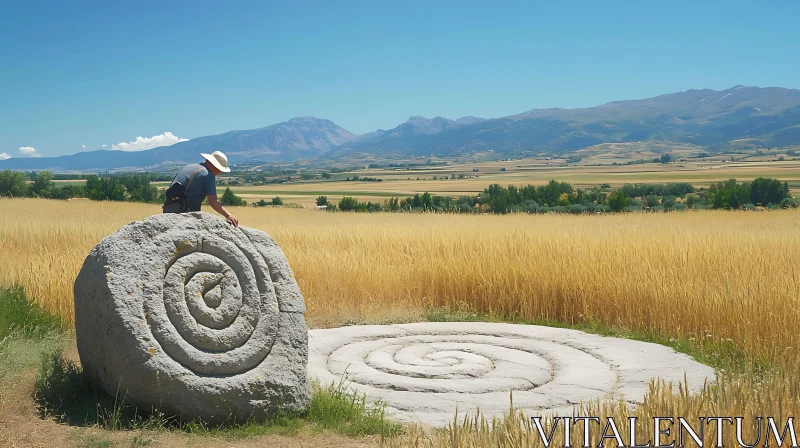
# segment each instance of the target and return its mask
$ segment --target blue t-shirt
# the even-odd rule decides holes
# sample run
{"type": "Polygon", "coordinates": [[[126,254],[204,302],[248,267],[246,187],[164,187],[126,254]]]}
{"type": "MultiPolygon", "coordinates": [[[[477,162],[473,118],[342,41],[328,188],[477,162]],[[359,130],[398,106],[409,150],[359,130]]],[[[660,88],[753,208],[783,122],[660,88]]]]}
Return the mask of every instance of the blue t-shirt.
{"type": "Polygon", "coordinates": [[[215,176],[209,172],[205,166],[201,164],[189,164],[180,169],[171,185],[179,181],[183,186],[190,185],[186,194],[187,198],[187,211],[200,211],[202,203],[207,195],[216,195],[216,185],[215,176]],[[196,170],[197,172],[189,184],[190,179],[196,170]]]}

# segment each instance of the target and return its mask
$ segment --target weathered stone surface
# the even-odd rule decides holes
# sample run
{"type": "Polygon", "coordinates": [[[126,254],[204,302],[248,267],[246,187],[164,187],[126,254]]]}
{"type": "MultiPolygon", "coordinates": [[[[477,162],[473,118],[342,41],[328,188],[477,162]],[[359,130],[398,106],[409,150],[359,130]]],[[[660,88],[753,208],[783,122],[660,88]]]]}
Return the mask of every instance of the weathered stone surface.
{"type": "Polygon", "coordinates": [[[369,401],[383,401],[394,418],[440,426],[452,421],[457,406],[460,415],[475,412],[478,407],[485,417],[500,416],[509,409],[509,389],[513,389],[514,407],[532,415],[554,414],[569,417],[581,402],[624,399],[632,405],[642,401],[651,379],[659,378],[676,386],[686,378],[690,392],[701,389],[705,381],[715,381],[714,370],[662,345],[589,334],[574,330],[535,326],[494,323],[469,322],[465,323],[419,323],[383,326],[356,326],[310,331],[309,377],[318,379],[322,384],[338,383],[344,378],[353,389],[366,394],[369,401]]]}
{"type": "Polygon", "coordinates": [[[237,229],[215,215],[199,212],[184,214],[162,214],[128,224],[99,243],[87,257],[74,286],[77,345],[84,371],[109,394],[124,397],[127,402],[149,410],[152,406],[185,419],[198,418],[209,421],[255,418],[259,419],[276,410],[300,410],[306,408],[311,398],[307,375],[308,333],[304,318],[305,303],[285,257],[273,239],[261,231],[242,227],[237,229]]]}

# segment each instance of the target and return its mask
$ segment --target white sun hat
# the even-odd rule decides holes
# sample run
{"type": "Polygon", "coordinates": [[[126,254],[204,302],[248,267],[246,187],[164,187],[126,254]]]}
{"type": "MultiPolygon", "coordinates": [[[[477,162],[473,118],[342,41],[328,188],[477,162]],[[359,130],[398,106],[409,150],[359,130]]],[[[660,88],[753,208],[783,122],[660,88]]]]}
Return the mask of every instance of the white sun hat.
{"type": "Polygon", "coordinates": [[[218,169],[222,172],[227,173],[231,171],[227,166],[227,162],[228,160],[226,155],[220,151],[215,151],[211,154],[201,153],[201,156],[207,160],[218,169]]]}

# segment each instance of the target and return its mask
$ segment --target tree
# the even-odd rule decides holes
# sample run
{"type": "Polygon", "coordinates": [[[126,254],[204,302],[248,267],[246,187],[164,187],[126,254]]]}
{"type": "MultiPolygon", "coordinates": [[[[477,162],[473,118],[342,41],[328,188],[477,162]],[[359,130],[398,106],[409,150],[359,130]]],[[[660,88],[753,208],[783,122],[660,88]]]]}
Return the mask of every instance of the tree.
{"type": "Polygon", "coordinates": [[[114,177],[107,177],[101,178],[96,175],[89,175],[87,178],[85,189],[87,197],[92,200],[101,201],[105,200],[118,201],[125,201],[125,188],[118,178],[114,177]]]}
{"type": "Polygon", "coordinates": [[[740,209],[746,204],[750,202],[751,192],[751,187],[750,183],[738,184],[734,178],[729,180],[710,185],[709,192],[711,196],[713,208],[730,209],[740,209]]]}
{"type": "Polygon", "coordinates": [[[6,170],[1,172],[0,173],[0,196],[15,197],[26,197],[28,192],[28,187],[26,183],[26,177],[24,173],[11,171],[12,170],[6,170]]]}
{"type": "Polygon", "coordinates": [[[430,193],[426,191],[421,197],[422,202],[422,206],[426,209],[430,208],[432,204],[432,197],[430,193]]]}
{"type": "Polygon", "coordinates": [[[47,198],[51,197],[54,187],[53,178],[53,174],[48,171],[42,171],[37,174],[31,187],[31,191],[33,195],[38,197],[47,198]]]}
{"type": "Polygon", "coordinates": [[[358,207],[358,202],[355,198],[344,196],[340,201],[338,205],[339,210],[344,211],[356,211],[358,207]]]}
{"type": "Polygon", "coordinates": [[[129,200],[135,202],[148,202],[146,203],[158,202],[159,197],[158,190],[150,184],[150,175],[146,174],[126,174],[119,177],[119,181],[124,185],[127,192],[129,200]]]}
{"type": "Polygon", "coordinates": [[[326,196],[319,196],[316,200],[316,205],[319,206],[327,206],[328,204],[328,200],[326,196]]]}
{"type": "Polygon", "coordinates": [[[759,177],[754,180],[751,185],[750,200],[754,205],[766,206],[769,204],[778,204],[784,199],[789,197],[788,187],[788,183],[782,183],[776,179],[759,177]]]}
{"type": "Polygon", "coordinates": [[[77,197],[85,197],[85,187],[81,185],[73,185],[69,184],[59,188],[54,188],[52,192],[51,198],[64,200],[77,197]]]}
{"type": "Polygon", "coordinates": [[[384,208],[385,210],[390,211],[398,211],[400,208],[399,199],[396,197],[392,197],[385,203],[384,208]]]}
{"type": "Polygon", "coordinates": [[[666,153],[662,155],[660,159],[660,163],[665,164],[669,163],[672,161],[672,157],[670,154],[666,153]]]}
{"type": "Polygon", "coordinates": [[[611,210],[615,212],[619,212],[623,210],[627,206],[628,200],[623,190],[619,189],[614,192],[608,196],[607,204],[611,210]]]}
{"type": "Polygon", "coordinates": [[[676,204],[676,198],[673,196],[664,196],[662,199],[662,204],[665,210],[671,210],[676,204]]]}
{"type": "Polygon", "coordinates": [[[272,199],[271,204],[273,206],[282,206],[283,204],[282,198],[276,196],[272,199]]]}
{"type": "Polygon", "coordinates": [[[224,206],[245,206],[247,202],[235,195],[229,187],[226,187],[221,199],[220,198],[220,203],[224,206]]]}
{"type": "Polygon", "coordinates": [[[694,206],[698,203],[700,199],[698,195],[696,194],[689,194],[686,196],[685,205],[689,208],[694,208],[694,206]]]}
{"type": "Polygon", "coordinates": [[[489,206],[490,206],[493,213],[498,214],[504,214],[508,212],[508,203],[507,196],[501,195],[492,198],[489,202],[489,206]]]}

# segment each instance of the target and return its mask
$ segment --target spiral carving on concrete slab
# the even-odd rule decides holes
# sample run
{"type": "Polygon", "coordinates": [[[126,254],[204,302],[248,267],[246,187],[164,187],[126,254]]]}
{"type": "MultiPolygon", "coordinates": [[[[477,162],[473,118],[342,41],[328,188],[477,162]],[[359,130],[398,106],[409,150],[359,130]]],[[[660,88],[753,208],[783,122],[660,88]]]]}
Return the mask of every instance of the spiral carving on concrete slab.
{"type": "Polygon", "coordinates": [[[572,330],[535,326],[477,322],[473,323],[420,323],[385,326],[359,326],[310,331],[309,376],[325,383],[336,383],[345,379],[351,388],[366,394],[368,400],[385,402],[389,414],[401,420],[442,425],[452,420],[457,405],[461,415],[479,409],[488,417],[499,416],[509,408],[509,391],[513,390],[514,406],[532,414],[557,413],[571,416],[574,407],[582,402],[624,399],[632,403],[641,401],[652,377],[677,382],[683,381],[685,371],[692,391],[702,387],[704,381],[714,379],[714,370],[664,346],[623,339],[603,337],[572,330]]]}
{"type": "Polygon", "coordinates": [[[236,228],[214,215],[199,213],[164,214],[131,223],[100,242],[88,256],[75,283],[76,336],[83,369],[110,394],[124,394],[128,402],[146,408],[156,407],[187,419],[196,418],[212,421],[263,417],[276,410],[303,410],[311,398],[306,372],[308,336],[304,318],[305,304],[287,261],[277,244],[264,232],[242,227],[236,228]]]}

